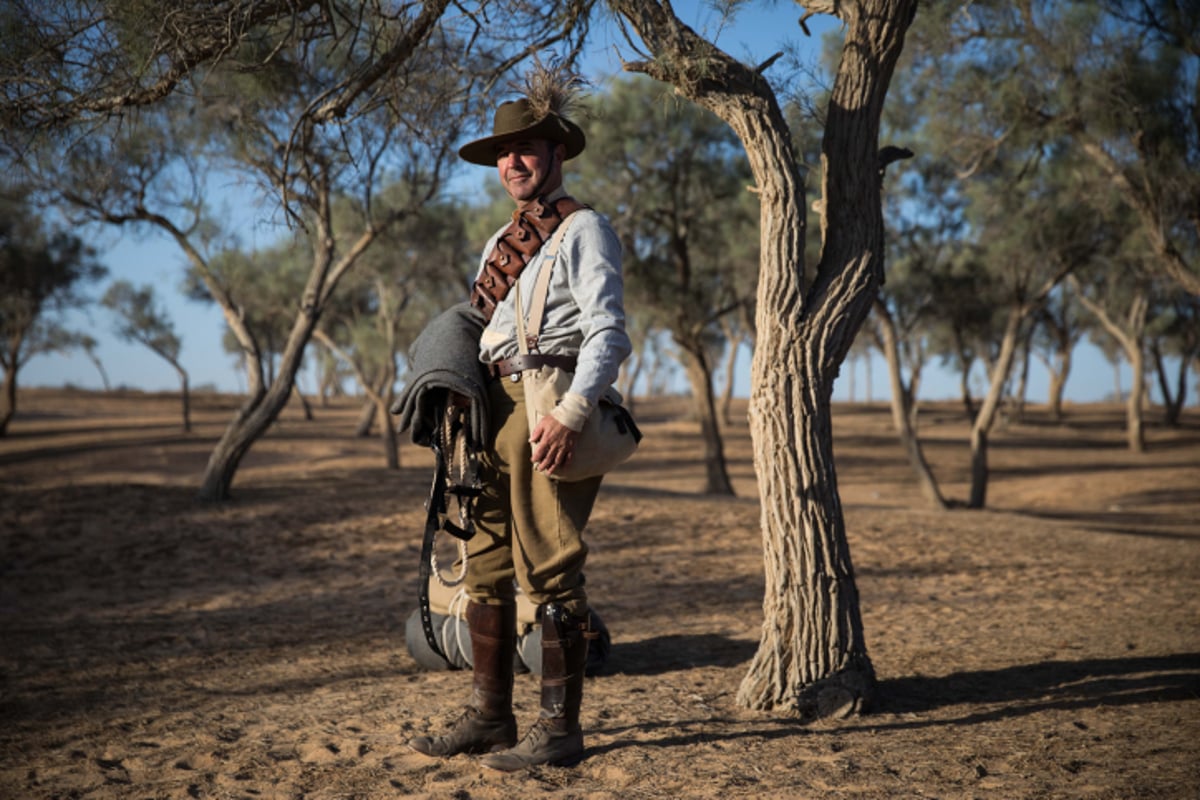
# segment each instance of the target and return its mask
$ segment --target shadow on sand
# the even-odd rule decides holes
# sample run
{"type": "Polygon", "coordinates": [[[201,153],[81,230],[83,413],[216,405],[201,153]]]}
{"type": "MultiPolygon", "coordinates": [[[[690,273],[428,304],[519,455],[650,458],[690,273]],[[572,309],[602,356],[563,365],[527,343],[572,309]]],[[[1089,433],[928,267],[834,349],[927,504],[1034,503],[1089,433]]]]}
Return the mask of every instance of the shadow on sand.
{"type": "Polygon", "coordinates": [[[917,727],[936,724],[968,724],[995,720],[1053,709],[1067,710],[1080,708],[1194,700],[1200,697],[1200,653],[1181,653],[1172,655],[1065,661],[1049,661],[990,670],[954,673],[937,677],[915,676],[880,680],[876,713],[896,715],[922,715],[958,705],[987,707],[959,717],[886,723],[884,727],[917,727]]]}
{"type": "MultiPolygon", "coordinates": [[[[1200,652],[1169,655],[1073,661],[1050,661],[991,670],[960,672],[938,677],[916,676],[880,680],[874,709],[868,715],[833,726],[809,727],[803,721],[765,712],[760,725],[733,718],[704,718],[647,723],[603,731],[620,739],[588,750],[589,756],[630,746],[676,747],[706,742],[745,739],[768,740],[798,736],[869,731],[880,732],[978,724],[1047,711],[1196,700],[1200,697],[1200,652]],[[680,734],[654,740],[652,733],[657,729],[687,730],[680,734]],[[954,715],[953,708],[961,706],[969,713],[954,715]],[[619,735],[638,732],[636,739],[619,735]]],[[[690,666],[731,666],[753,656],[754,644],[708,635],[667,637],[622,646],[620,671],[655,675],[690,666]],[[711,658],[698,664],[684,659],[713,646],[711,658]],[[624,668],[626,658],[634,662],[633,668],[624,668]]]]}

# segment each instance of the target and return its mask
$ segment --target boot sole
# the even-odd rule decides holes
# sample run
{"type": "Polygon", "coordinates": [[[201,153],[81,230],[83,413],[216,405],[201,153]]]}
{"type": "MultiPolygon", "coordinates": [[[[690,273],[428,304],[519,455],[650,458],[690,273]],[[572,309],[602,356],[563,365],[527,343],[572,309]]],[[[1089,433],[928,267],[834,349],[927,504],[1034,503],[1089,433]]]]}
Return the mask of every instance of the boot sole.
{"type": "Polygon", "coordinates": [[[473,748],[459,751],[445,755],[427,752],[416,747],[410,742],[405,744],[411,751],[430,758],[445,759],[451,758],[457,755],[487,755],[504,751],[510,749],[518,743],[515,739],[509,743],[501,742],[497,743],[485,749],[473,748]]]}
{"type": "Polygon", "coordinates": [[[517,741],[515,737],[510,741],[499,741],[495,744],[485,747],[470,747],[450,753],[432,753],[422,750],[411,741],[403,742],[407,747],[415,753],[419,753],[427,758],[453,758],[457,756],[489,756],[493,753],[501,753],[516,746],[517,741]]]}
{"type": "Polygon", "coordinates": [[[585,759],[587,753],[580,753],[575,755],[549,761],[527,764],[521,764],[510,769],[493,765],[485,762],[481,764],[483,767],[490,770],[509,774],[534,767],[544,766],[559,767],[567,768],[576,766],[585,759]]]}

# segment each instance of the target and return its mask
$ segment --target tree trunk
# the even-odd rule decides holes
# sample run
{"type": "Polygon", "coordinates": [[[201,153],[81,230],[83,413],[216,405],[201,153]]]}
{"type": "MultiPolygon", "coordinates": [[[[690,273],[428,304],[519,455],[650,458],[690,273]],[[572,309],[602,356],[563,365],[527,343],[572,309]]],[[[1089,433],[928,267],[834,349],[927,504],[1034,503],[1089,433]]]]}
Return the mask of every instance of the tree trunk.
{"type": "Polygon", "coordinates": [[[707,356],[702,342],[684,342],[676,337],[676,343],[684,354],[687,374],[693,399],[693,410],[700,428],[704,449],[704,460],[706,473],[705,484],[702,491],[706,494],[735,495],[729,477],[712,385],[712,375],[707,356]]]}
{"type": "Polygon", "coordinates": [[[989,389],[973,422],[970,436],[971,444],[971,483],[968,507],[981,510],[986,504],[986,493],[989,476],[988,457],[988,437],[998,415],[1015,360],[1021,328],[1027,319],[1042,306],[1053,291],[1072,272],[1073,263],[1060,263],[1057,270],[1035,293],[1030,293],[1027,286],[1014,286],[1005,328],[997,355],[989,365],[989,389]]]}
{"type": "Polygon", "coordinates": [[[373,404],[376,410],[375,414],[381,421],[381,443],[383,447],[387,469],[392,470],[400,470],[400,464],[399,451],[394,419],[389,410],[391,403],[391,397],[376,395],[373,399],[373,404]]]}
{"type": "Polygon", "coordinates": [[[1127,440],[1130,451],[1136,453],[1143,453],[1145,449],[1145,439],[1143,419],[1143,412],[1145,397],[1145,371],[1144,354],[1140,339],[1135,344],[1126,347],[1127,354],[1130,359],[1131,379],[1131,386],[1126,408],[1127,416],[1127,440]]]}
{"type": "Polygon", "coordinates": [[[1021,369],[1016,388],[1012,395],[1013,403],[1013,418],[1017,421],[1023,420],[1025,408],[1032,347],[1032,339],[1034,331],[1033,325],[1029,329],[1022,341],[1021,348],[1021,369]]]}
{"type": "Polygon", "coordinates": [[[1188,359],[1186,355],[1181,356],[1178,377],[1177,376],[1178,393],[1172,391],[1165,363],[1160,346],[1154,340],[1150,348],[1160,392],[1163,398],[1163,420],[1168,427],[1177,428],[1186,395],[1186,383],[1188,359]]]}
{"type": "Polygon", "coordinates": [[[834,465],[830,399],[835,376],[869,310],[883,277],[883,231],[877,158],[879,117],[887,87],[916,3],[901,1],[840,4],[836,8],[846,27],[842,56],[830,101],[822,151],[822,250],[816,273],[805,292],[803,269],[805,201],[787,140],[769,141],[745,119],[734,126],[746,146],[760,188],[762,268],[759,284],[750,422],[762,497],[766,583],[762,640],[737,696],[740,703],[752,708],[791,708],[816,717],[843,716],[863,711],[872,702],[876,681],[867,650],[834,465]]]}
{"type": "Polygon", "coordinates": [[[19,367],[19,362],[16,356],[17,350],[12,349],[12,357],[4,365],[5,370],[3,390],[3,405],[0,409],[0,438],[6,435],[8,426],[15,415],[17,407],[17,374],[19,367]]]}
{"type": "Polygon", "coordinates": [[[179,376],[181,391],[181,408],[183,429],[184,433],[191,433],[192,429],[190,414],[190,402],[189,381],[187,373],[180,364],[174,364],[176,370],[179,376]]]}
{"type": "Polygon", "coordinates": [[[986,503],[986,493],[990,473],[988,463],[988,439],[991,427],[982,427],[977,422],[972,428],[970,435],[970,447],[971,451],[970,468],[970,475],[971,481],[968,507],[974,509],[982,509],[986,503]]]}
{"type": "Polygon", "coordinates": [[[1164,361],[1161,350],[1156,339],[1152,339],[1148,346],[1151,362],[1154,368],[1154,373],[1162,399],[1164,411],[1164,422],[1168,418],[1173,395],[1166,377],[1164,361]]]}
{"type": "Polygon", "coordinates": [[[833,381],[883,279],[883,233],[878,162],[878,129],[883,100],[916,5],[912,0],[874,0],[808,3],[810,11],[836,13],[846,25],[843,55],[829,105],[823,146],[822,253],[814,278],[806,285],[803,262],[807,206],[789,130],[773,93],[762,75],[703,41],[657,3],[646,0],[611,0],[611,6],[631,21],[655,59],[625,66],[672,83],[684,94],[728,122],[745,147],[760,195],[761,253],[749,423],[761,498],[766,587],[762,639],[737,696],[738,704],[754,709],[782,709],[808,717],[845,716],[864,710],[874,697],[875,677],[867,652],[834,465],[830,400],[833,381]]]}
{"type": "Polygon", "coordinates": [[[1061,373],[1054,370],[1050,370],[1049,378],[1048,401],[1052,420],[1057,423],[1062,421],[1063,417],[1063,399],[1065,388],[1065,380],[1061,373]]]}
{"type": "Polygon", "coordinates": [[[111,391],[111,386],[109,378],[101,360],[93,351],[91,348],[87,348],[85,352],[87,356],[97,369],[102,379],[102,384],[106,393],[111,391]]]}
{"type": "Polygon", "coordinates": [[[651,396],[659,395],[665,393],[664,381],[661,375],[663,365],[660,355],[656,353],[654,360],[650,364],[646,375],[647,394],[651,396]]]}
{"type": "Polygon", "coordinates": [[[1049,372],[1049,388],[1048,397],[1052,418],[1056,422],[1061,422],[1063,415],[1063,402],[1066,382],[1070,371],[1071,363],[1071,353],[1069,349],[1054,356],[1058,363],[1052,367],[1051,362],[1047,362],[1047,368],[1049,372]]]}
{"type": "Polygon", "coordinates": [[[1144,341],[1147,315],[1149,308],[1149,298],[1145,289],[1138,289],[1132,298],[1123,324],[1119,324],[1105,308],[1088,297],[1081,291],[1076,292],[1080,301],[1097,319],[1124,351],[1131,368],[1131,386],[1126,406],[1127,416],[1127,440],[1130,451],[1137,453],[1144,452],[1143,408],[1145,389],[1145,378],[1144,341]]]}
{"type": "Polygon", "coordinates": [[[725,426],[732,424],[732,404],[734,391],[736,363],[743,336],[731,334],[727,336],[728,348],[725,363],[724,387],[721,398],[720,409],[720,419],[725,426]]]}
{"type": "Polygon", "coordinates": [[[1180,357],[1177,378],[1177,391],[1170,403],[1166,419],[1167,424],[1172,427],[1178,427],[1180,423],[1180,417],[1186,402],[1187,390],[1188,367],[1190,356],[1186,355],[1180,357]]]}
{"type": "Polygon", "coordinates": [[[875,303],[875,310],[878,317],[882,341],[882,349],[888,366],[891,386],[891,405],[894,427],[898,434],[918,481],[922,493],[928,503],[935,508],[945,509],[947,505],[925,456],[915,426],[915,414],[913,410],[913,395],[904,385],[896,326],[888,309],[877,299],[875,303]]]}
{"type": "Polygon", "coordinates": [[[313,421],[313,416],[311,404],[301,391],[298,385],[294,383],[292,391],[294,396],[300,403],[305,421],[313,421]]]}
{"type": "Polygon", "coordinates": [[[315,307],[306,304],[294,323],[274,378],[266,389],[260,388],[251,394],[237,412],[210,455],[198,494],[200,501],[216,502],[228,499],[233,479],[242,459],[252,446],[268,429],[285,406],[291,394],[294,381],[302,362],[304,350],[312,334],[316,315],[315,307]]]}
{"type": "Polygon", "coordinates": [[[241,460],[256,440],[264,433],[286,401],[287,392],[281,401],[272,396],[271,392],[264,392],[248,399],[239,409],[227,427],[209,457],[198,493],[198,499],[207,502],[216,502],[228,499],[233,479],[241,460]],[[263,406],[268,399],[276,406],[275,413],[270,413],[270,406],[263,406]]]}
{"type": "MultiPolygon", "coordinates": [[[[362,363],[337,345],[327,332],[318,328],[313,335],[327,350],[346,363],[354,372],[359,385],[367,395],[368,400],[361,412],[358,435],[365,436],[369,433],[371,419],[378,417],[380,421],[380,432],[387,468],[395,470],[400,468],[398,443],[394,420],[389,410],[394,399],[394,390],[398,369],[394,355],[395,340],[389,336],[387,346],[393,355],[386,365],[380,368],[380,375],[373,385],[362,363]]],[[[394,329],[393,321],[380,317],[381,322],[389,329],[394,329]]]]}
{"type": "Polygon", "coordinates": [[[875,391],[874,386],[871,386],[871,353],[866,353],[863,357],[863,363],[866,387],[866,402],[871,403],[875,403],[875,391]]]}
{"type": "Polygon", "coordinates": [[[959,375],[960,396],[963,404],[967,419],[973,422],[976,413],[970,388],[970,373],[973,366],[973,359],[967,357],[965,345],[960,343],[958,347],[959,361],[961,368],[959,375]]]}
{"type": "Polygon", "coordinates": [[[368,398],[363,404],[360,413],[355,429],[355,436],[359,438],[365,438],[370,435],[371,429],[377,413],[377,406],[373,399],[368,398]]]}
{"type": "Polygon", "coordinates": [[[918,420],[920,401],[920,386],[925,361],[923,353],[919,352],[910,356],[908,360],[910,373],[907,394],[907,399],[909,406],[909,425],[915,434],[919,429],[918,420]]]}
{"type": "Polygon", "coordinates": [[[631,414],[635,414],[635,390],[636,384],[645,366],[648,344],[644,341],[634,354],[632,365],[628,359],[623,366],[620,383],[620,392],[622,396],[624,405],[631,414]]]}
{"type": "Polygon", "coordinates": [[[988,461],[988,437],[1003,398],[1004,390],[1015,357],[1019,329],[1024,313],[1021,309],[1014,308],[1010,310],[998,357],[992,367],[989,382],[989,389],[974,421],[971,432],[971,483],[968,507],[975,509],[985,508],[987,486],[989,474],[988,461]]]}

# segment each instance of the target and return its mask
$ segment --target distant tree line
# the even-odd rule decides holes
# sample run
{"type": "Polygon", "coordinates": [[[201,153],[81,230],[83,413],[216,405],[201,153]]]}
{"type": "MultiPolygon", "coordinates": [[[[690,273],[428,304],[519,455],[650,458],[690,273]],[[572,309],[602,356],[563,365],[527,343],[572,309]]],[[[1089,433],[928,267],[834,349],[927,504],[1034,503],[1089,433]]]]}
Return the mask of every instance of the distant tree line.
{"type": "Polygon", "coordinates": [[[885,115],[885,136],[910,144],[915,156],[890,172],[886,196],[889,220],[887,280],[879,295],[869,332],[889,363],[895,422],[931,503],[945,504],[919,449],[916,400],[922,369],[935,358],[960,373],[962,403],[971,420],[972,479],[968,506],[981,508],[986,502],[988,437],[1006,403],[1013,416],[1022,413],[1030,362],[1039,358],[1051,375],[1048,405],[1055,420],[1063,415],[1063,394],[1076,344],[1089,337],[1115,362],[1123,357],[1133,375],[1127,402],[1127,441],[1134,452],[1145,448],[1143,416],[1147,378],[1156,378],[1164,401],[1165,423],[1176,425],[1187,394],[1189,369],[1200,356],[1200,112],[1197,89],[1200,48],[1194,10],[1186,3],[1105,1],[1096,3],[926,4],[917,21],[885,115]],[[968,382],[976,364],[985,369],[988,389],[977,402],[968,382]],[[1177,359],[1178,370],[1167,375],[1167,355],[1177,359]]]}

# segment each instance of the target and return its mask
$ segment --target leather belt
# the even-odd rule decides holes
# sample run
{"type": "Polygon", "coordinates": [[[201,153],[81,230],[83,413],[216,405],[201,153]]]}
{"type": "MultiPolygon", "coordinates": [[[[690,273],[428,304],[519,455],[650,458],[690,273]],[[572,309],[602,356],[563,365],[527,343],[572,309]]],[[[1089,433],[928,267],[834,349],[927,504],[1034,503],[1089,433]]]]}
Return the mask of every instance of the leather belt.
{"type": "Polygon", "coordinates": [[[493,363],[489,366],[489,372],[496,379],[512,376],[517,376],[514,380],[519,379],[519,375],[522,371],[548,366],[572,372],[576,369],[577,358],[573,356],[530,353],[516,356],[493,363]]]}

